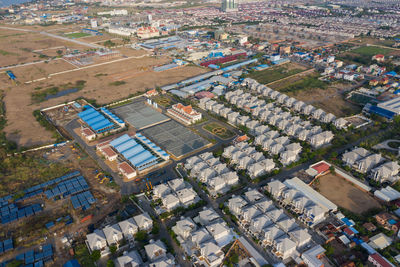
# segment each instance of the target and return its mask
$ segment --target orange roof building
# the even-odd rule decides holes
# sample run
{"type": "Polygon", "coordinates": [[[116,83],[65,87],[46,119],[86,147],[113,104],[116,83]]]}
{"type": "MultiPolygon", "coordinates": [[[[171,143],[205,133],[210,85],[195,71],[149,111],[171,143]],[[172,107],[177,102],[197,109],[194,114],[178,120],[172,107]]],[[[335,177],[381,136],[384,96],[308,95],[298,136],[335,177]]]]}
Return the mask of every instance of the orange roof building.
{"type": "Polygon", "coordinates": [[[191,105],[185,106],[181,103],[177,103],[172,106],[172,108],[168,109],[167,112],[175,118],[189,125],[198,121],[202,119],[202,115],[201,113],[194,110],[191,105]]]}
{"type": "Polygon", "coordinates": [[[145,39],[159,36],[160,34],[158,29],[154,27],[142,27],[138,28],[136,33],[139,38],[141,39],[145,39]]]}
{"type": "Polygon", "coordinates": [[[109,146],[105,147],[100,148],[101,153],[102,153],[107,160],[112,161],[116,160],[118,156],[118,154],[109,146]]]}
{"type": "Polygon", "coordinates": [[[136,170],[130,165],[126,162],[124,161],[118,165],[118,169],[123,175],[125,177],[128,179],[130,179],[134,178],[137,174],[136,170]]]}
{"type": "Polygon", "coordinates": [[[149,97],[158,95],[158,93],[156,89],[151,89],[153,90],[150,90],[146,92],[146,96],[149,97]]]}
{"type": "Polygon", "coordinates": [[[82,136],[86,138],[89,141],[94,140],[96,138],[96,134],[89,128],[82,128],[81,131],[82,136]]]}

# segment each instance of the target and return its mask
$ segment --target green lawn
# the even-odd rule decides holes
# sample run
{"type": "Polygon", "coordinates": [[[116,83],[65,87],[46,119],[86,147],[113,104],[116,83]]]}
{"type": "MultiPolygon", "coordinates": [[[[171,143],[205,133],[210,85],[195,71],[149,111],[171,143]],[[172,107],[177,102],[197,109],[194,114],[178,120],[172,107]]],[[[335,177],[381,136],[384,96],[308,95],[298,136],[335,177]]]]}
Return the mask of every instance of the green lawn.
{"type": "Polygon", "coordinates": [[[377,54],[380,54],[387,55],[392,52],[392,50],[387,48],[378,47],[374,46],[362,46],[364,47],[360,47],[350,51],[361,55],[371,56],[371,57],[377,54]]]}
{"type": "Polygon", "coordinates": [[[225,127],[217,123],[213,122],[210,123],[206,125],[202,128],[213,134],[223,139],[228,139],[234,136],[234,133],[225,127]]]}
{"type": "Polygon", "coordinates": [[[298,81],[292,83],[278,90],[281,92],[285,92],[286,93],[291,92],[295,92],[308,89],[318,88],[322,89],[326,89],[328,85],[327,83],[318,79],[320,75],[309,75],[298,81]]]}
{"type": "Polygon", "coordinates": [[[67,37],[73,39],[81,38],[83,37],[90,36],[90,34],[81,32],[78,32],[74,33],[66,34],[67,37]]]}
{"type": "Polygon", "coordinates": [[[255,71],[250,73],[248,76],[249,77],[256,80],[260,83],[263,84],[267,84],[275,81],[304,71],[305,70],[296,68],[290,70],[285,66],[278,66],[280,67],[276,67],[260,71],[255,71]]]}

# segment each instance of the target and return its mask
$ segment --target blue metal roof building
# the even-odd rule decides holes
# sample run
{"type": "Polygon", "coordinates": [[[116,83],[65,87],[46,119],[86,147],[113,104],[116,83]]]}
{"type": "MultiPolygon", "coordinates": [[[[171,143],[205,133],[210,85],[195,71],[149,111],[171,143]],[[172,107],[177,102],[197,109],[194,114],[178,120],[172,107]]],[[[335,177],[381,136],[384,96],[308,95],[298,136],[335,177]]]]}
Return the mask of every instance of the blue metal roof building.
{"type": "Polygon", "coordinates": [[[98,111],[96,110],[92,107],[88,105],[84,106],[86,109],[78,114],[79,117],[93,130],[97,133],[101,133],[114,128],[114,123],[113,123],[105,117],[98,111]]]}
{"type": "Polygon", "coordinates": [[[135,167],[139,170],[142,170],[151,166],[157,164],[158,158],[149,151],[141,144],[136,141],[131,137],[126,134],[117,138],[110,142],[111,147],[112,146],[123,156],[135,167]]]}

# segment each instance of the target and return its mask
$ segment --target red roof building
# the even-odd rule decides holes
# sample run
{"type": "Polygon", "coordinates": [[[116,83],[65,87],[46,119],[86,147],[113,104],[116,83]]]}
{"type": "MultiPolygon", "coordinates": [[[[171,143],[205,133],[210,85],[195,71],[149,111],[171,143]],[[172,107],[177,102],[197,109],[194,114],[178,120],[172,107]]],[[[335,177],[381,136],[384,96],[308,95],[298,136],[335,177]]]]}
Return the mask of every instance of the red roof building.
{"type": "Polygon", "coordinates": [[[91,129],[87,128],[83,128],[81,131],[82,136],[83,136],[89,141],[94,140],[96,137],[96,135],[91,129]]]}
{"type": "Polygon", "coordinates": [[[374,265],[378,267],[393,267],[394,265],[389,262],[383,257],[379,254],[378,253],[374,253],[374,254],[369,255],[368,260],[369,261],[374,265]]]}
{"type": "Polygon", "coordinates": [[[311,167],[319,173],[317,174],[320,174],[324,173],[328,171],[330,167],[329,165],[323,162],[317,164],[311,167]]]}
{"type": "Polygon", "coordinates": [[[100,149],[100,150],[107,160],[112,161],[117,159],[118,155],[109,145],[108,147],[104,147],[100,149]]]}
{"type": "Polygon", "coordinates": [[[127,179],[131,179],[135,177],[137,173],[136,174],[136,170],[130,165],[126,162],[123,162],[118,165],[119,172],[120,171],[127,179]]]}
{"type": "Polygon", "coordinates": [[[355,234],[352,230],[347,227],[343,229],[343,232],[349,236],[351,237],[352,236],[355,234]]]}

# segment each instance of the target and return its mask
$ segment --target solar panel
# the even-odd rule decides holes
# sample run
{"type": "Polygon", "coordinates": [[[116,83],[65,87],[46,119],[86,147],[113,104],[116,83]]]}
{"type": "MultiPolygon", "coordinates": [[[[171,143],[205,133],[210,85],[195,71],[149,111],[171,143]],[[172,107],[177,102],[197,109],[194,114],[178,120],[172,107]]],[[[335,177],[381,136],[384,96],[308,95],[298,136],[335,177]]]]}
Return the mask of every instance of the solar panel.
{"type": "Polygon", "coordinates": [[[38,261],[34,263],[34,267],[43,267],[44,265],[43,261],[41,260],[38,261]]]}

